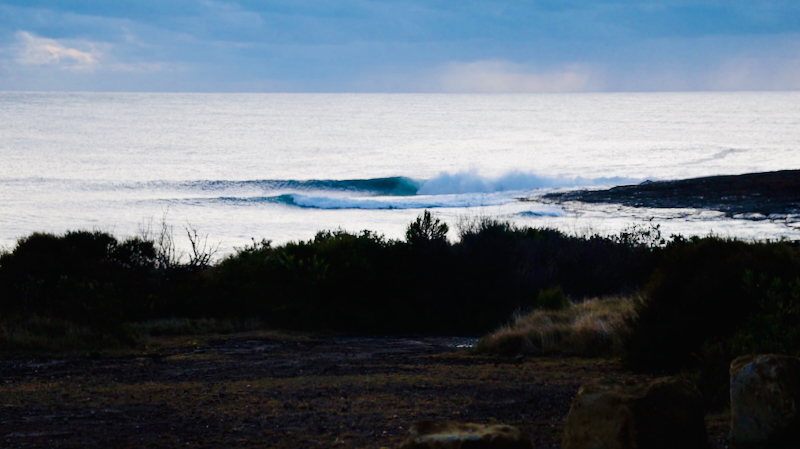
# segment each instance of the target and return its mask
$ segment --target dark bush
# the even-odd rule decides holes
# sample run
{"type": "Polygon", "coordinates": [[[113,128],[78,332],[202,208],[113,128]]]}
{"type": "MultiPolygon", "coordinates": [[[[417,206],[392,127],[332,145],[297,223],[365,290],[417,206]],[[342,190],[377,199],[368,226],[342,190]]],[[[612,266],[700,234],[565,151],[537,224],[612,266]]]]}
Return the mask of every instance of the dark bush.
{"type": "Polygon", "coordinates": [[[16,314],[54,316],[71,320],[77,323],[101,326],[114,326],[123,320],[142,318],[147,315],[146,299],[153,290],[152,280],[155,252],[152,243],[136,239],[130,239],[120,243],[111,235],[100,232],[76,231],[60,236],[49,234],[36,233],[20,240],[13,251],[0,256],[0,310],[7,314],[16,314]]]}
{"type": "Polygon", "coordinates": [[[115,327],[121,323],[158,318],[260,319],[265,324],[285,328],[377,333],[477,333],[487,331],[506,321],[514,311],[536,307],[539,291],[561,287],[562,294],[578,298],[636,289],[645,278],[653,248],[629,238],[573,237],[552,229],[519,228],[497,220],[476,220],[461,230],[460,241],[451,244],[446,238],[448,226],[427,211],[408,226],[405,241],[388,240],[368,230],[357,234],[340,231],[323,231],[312,239],[275,246],[265,240],[244,248],[213,266],[181,263],[176,255],[170,229],[165,223],[156,241],[133,239],[122,241],[101,232],[70,232],[64,235],[34,234],[20,241],[12,251],[0,256],[0,310],[5,313],[66,319],[82,325],[115,327]]]}
{"type": "Polygon", "coordinates": [[[742,331],[749,316],[759,312],[758,303],[744,281],[749,271],[769,278],[793,279],[798,275],[800,267],[794,250],[784,243],[753,243],[710,237],[708,238],[676,239],[667,246],[660,257],[657,268],[646,288],[648,300],[642,303],[629,324],[633,330],[626,342],[627,364],[639,369],[675,371],[688,364],[693,356],[699,353],[704,342],[713,337],[732,338],[737,331],[742,331]]]}
{"type": "Polygon", "coordinates": [[[728,365],[735,356],[755,352],[797,353],[800,340],[800,311],[798,297],[800,293],[800,259],[795,248],[784,242],[749,243],[735,240],[708,237],[687,239],[675,238],[656,258],[657,267],[645,289],[647,299],[637,307],[637,314],[628,321],[631,331],[625,340],[625,364],[634,369],[661,372],[677,372],[682,370],[699,383],[709,405],[722,406],[727,399],[728,365]]]}
{"type": "Polygon", "coordinates": [[[796,357],[800,356],[800,276],[799,272],[788,275],[796,277],[784,277],[762,273],[757,274],[750,270],[746,270],[743,281],[744,291],[752,300],[752,309],[745,320],[744,327],[733,339],[731,343],[733,355],[739,355],[757,353],[778,353],[796,357]]]}
{"type": "Polygon", "coordinates": [[[361,332],[482,332],[497,326],[516,310],[535,306],[540,290],[565,285],[571,295],[598,295],[636,288],[645,276],[643,269],[650,254],[650,247],[598,237],[587,239],[566,236],[557,230],[517,228],[500,221],[478,220],[461,230],[461,240],[453,245],[446,241],[447,226],[427,211],[408,226],[406,242],[387,240],[373,233],[321,232],[312,240],[273,247],[266,241],[244,249],[226,259],[205,276],[207,285],[202,294],[203,314],[257,316],[277,326],[316,329],[322,328],[361,332]]]}
{"type": "Polygon", "coordinates": [[[570,303],[560,286],[552,289],[541,290],[537,296],[536,305],[539,308],[547,310],[560,310],[569,307],[570,303]]]}
{"type": "Polygon", "coordinates": [[[447,235],[449,228],[447,224],[434,217],[429,211],[425,210],[424,213],[408,226],[406,232],[406,241],[412,245],[429,245],[433,244],[444,245],[447,243],[447,235]]]}

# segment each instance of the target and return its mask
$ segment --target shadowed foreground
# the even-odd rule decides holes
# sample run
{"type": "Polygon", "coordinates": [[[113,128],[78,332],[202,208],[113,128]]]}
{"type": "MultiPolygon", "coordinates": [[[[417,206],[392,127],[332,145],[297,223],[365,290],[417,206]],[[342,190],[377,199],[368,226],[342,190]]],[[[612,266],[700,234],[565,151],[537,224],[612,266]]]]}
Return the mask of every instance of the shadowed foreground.
{"type": "Polygon", "coordinates": [[[484,423],[497,421],[517,426],[534,437],[534,447],[560,447],[560,438],[569,404],[583,381],[602,376],[625,379],[635,376],[622,372],[617,363],[600,359],[554,358],[501,359],[477,355],[459,348],[475,341],[461,338],[296,338],[291,341],[277,341],[262,334],[254,333],[197,340],[183,338],[161,341],[157,353],[101,359],[16,357],[0,363],[0,447],[259,447],[298,448],[309,447],[396,447],[404,439],[409,424],[421,419],[445,419],[484,423]]]}

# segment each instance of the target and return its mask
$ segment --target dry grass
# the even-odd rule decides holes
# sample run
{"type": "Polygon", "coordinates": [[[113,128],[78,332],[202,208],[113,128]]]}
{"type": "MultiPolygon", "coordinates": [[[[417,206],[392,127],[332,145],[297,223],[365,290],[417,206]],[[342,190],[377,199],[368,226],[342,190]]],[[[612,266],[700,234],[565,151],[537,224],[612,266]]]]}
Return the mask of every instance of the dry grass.
{"type": "Polygon", "coordinates": [[[275,333],[274,338],[284,340],[290,338],[289,334],[271,330],[263,323],[257,319],[238,320],[198,319],[181,318],[152,320],[138,323],[128,323],[109,329],[99,329],[81,325],[61,318],[34,316],[0,318],[0,352],[33,352],[70,354],[77,353],[119,353],[143,350],[147,352],[154,346],[159,346],[161,341],[173,337],[182,342],[187,339],[182,337],[191,337],[249,332],[256,334],[263,338],[270,338],[270,333],[275,333]]]}
{"type": "Polygon", "coordinates": [[[26,318],[8,318],[0,321],[0,351],[29,351],[60,352],[69,353],[77,350],[84,351],[91,351],[99,349],[116,349],[130,345],[130,336],[100,331],[65,320],[57,318],[33,316],[26,318]]]}
{"type": "Polygon", "coordinates": [[[554,354],[577,355],[594,357],[607,356],[619,356],[621,349],[621,336],[625,329],[624,319],[632,314],[637,297],[616,297],[616,296],[585,300],[558,311],[536,310],[527,314],[515,316],[513,322],[480,339],[477,346],[477,351],[507,355],[524,354],[534,354],[539,355],[554,354]]]}

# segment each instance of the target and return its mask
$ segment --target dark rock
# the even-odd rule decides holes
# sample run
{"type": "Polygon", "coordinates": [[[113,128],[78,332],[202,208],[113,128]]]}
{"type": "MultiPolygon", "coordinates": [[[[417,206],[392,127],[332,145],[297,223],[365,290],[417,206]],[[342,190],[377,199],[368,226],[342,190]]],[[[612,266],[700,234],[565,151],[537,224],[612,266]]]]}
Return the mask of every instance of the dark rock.
{"type": "Polygon", "coordinates": [[[564,449],[706,449],[708,445],[701,395],[690,382],[675,378],[659,378],[648,383],[630,386],[620,382],[608,381],[593,381],[582,386],[573,402],[565,424],[564,449]]]}
{"type": "Polygon", "coordinates": [[[760,214],[766,217],[772,214],[800,214],[800,170],[785,170],[783,171],[737,175],[716,176],[672,181],[649,181],[636,185],[620,186],[605,190],[581,190],[565,192],[557,192],[545,195],[544,200],[553,202],[576,201],[588,203],[610,203],[636,207],[661,208],[704,208],[723,212],[730,217],[741,213],[743,218],[751,218],[748,214],[760,214]]]}
{"type": "Polygon", "coordinates": [[[731,387],[731,442],[738,447],[755,446],[800,447],[800,365],[800,359],[780,355],[768,354],[743,356],[734,360],[730,365],[731,387]]]}

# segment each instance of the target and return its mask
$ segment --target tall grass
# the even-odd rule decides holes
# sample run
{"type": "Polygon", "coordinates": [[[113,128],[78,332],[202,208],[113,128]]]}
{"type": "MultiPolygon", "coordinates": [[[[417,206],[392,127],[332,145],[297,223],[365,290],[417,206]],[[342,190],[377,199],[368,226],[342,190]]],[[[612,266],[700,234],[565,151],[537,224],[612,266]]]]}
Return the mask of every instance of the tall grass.
{"type": "Polygon", "coordinates": [[[642,298],[630,296],[613,296],[583,300],[557,310],[538,309],[527,313],[515,315],[512,322],[481,338],[478,343],[477,351],[507,355],[526,354],[545,355],[550,354],[575,355],[592,357],[619,356],[623,345],[623,339],[626,328],[625,322],[634,312],[635,303],[642,298]]]}

